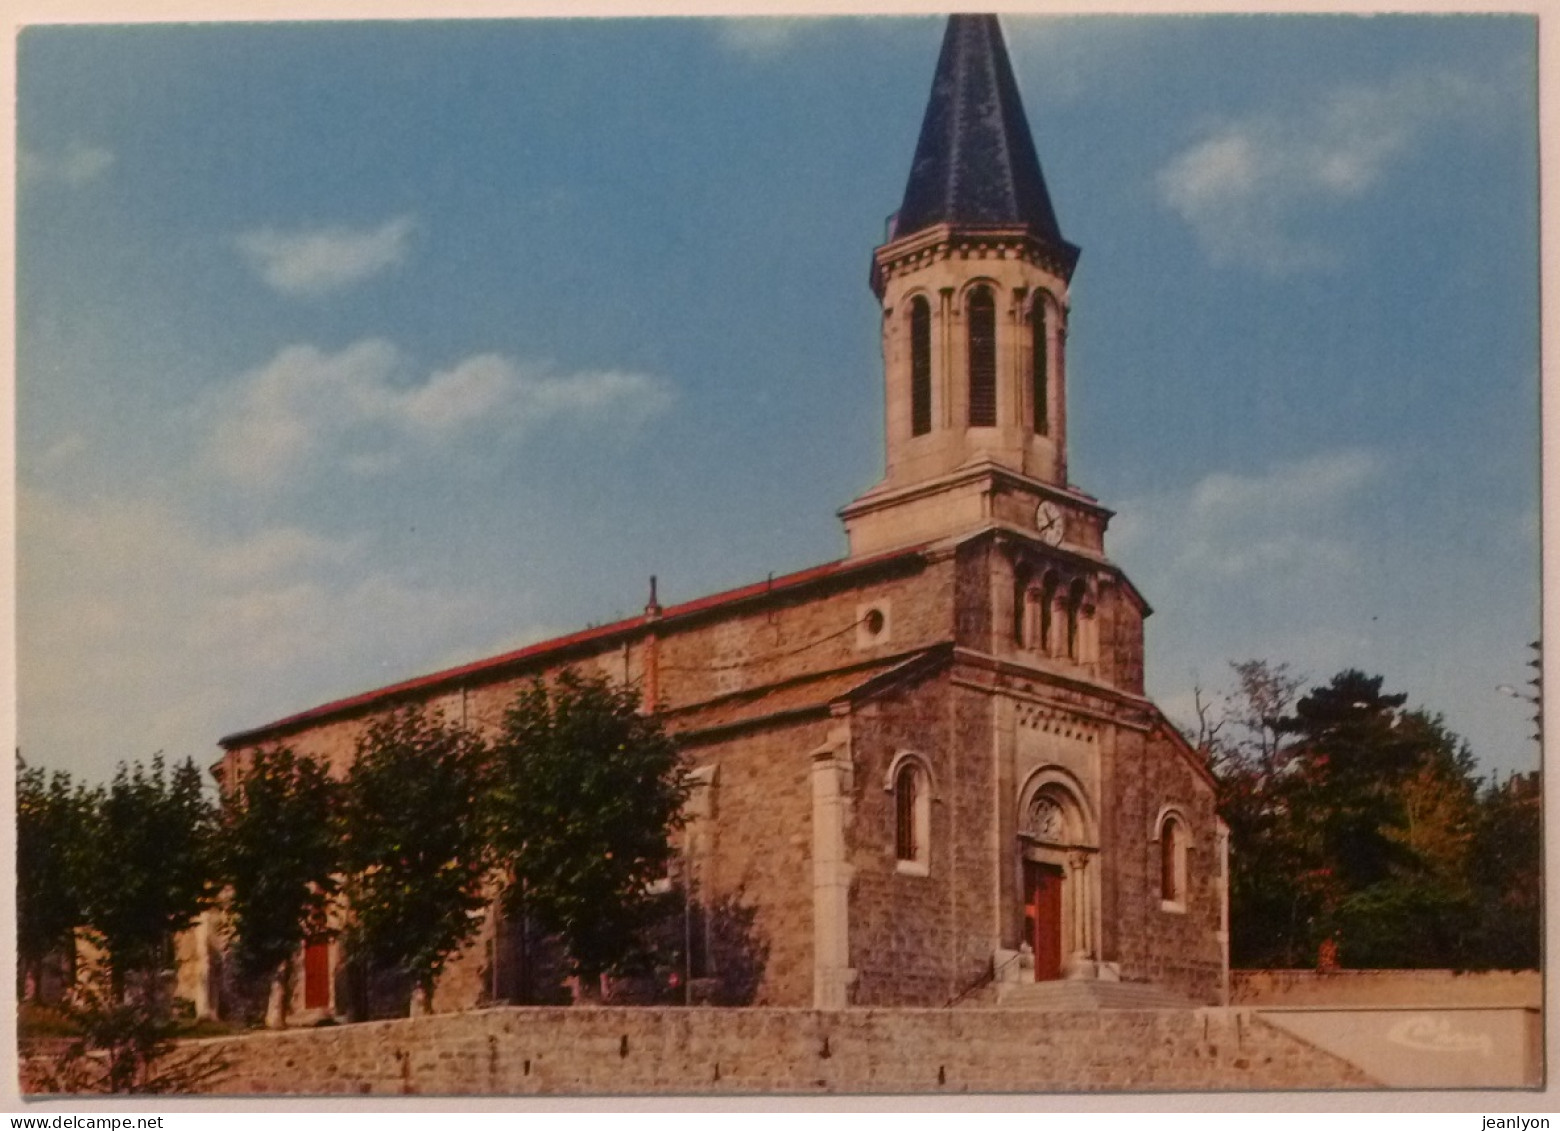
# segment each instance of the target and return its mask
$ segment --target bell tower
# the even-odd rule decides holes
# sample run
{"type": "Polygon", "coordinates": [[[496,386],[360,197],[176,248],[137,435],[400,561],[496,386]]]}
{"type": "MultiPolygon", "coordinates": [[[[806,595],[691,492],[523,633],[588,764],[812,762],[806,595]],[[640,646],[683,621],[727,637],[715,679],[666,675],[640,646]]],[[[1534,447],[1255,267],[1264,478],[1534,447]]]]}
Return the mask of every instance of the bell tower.
{"type": "Polygon", "coordinates": [[[887,471],[882,481],[842,510],[853,556],[1005,521],[1043,536],[1050,533],[1096,547],[1105,512],[1067,484],[1066,352],[1069,283],[1080,251],[1063,238],[1050,200],[996,15],[958,14],[949,19],[902,204],[889,223],[887,240],[874,254],[870,283],[882,304],[887,471]]]}

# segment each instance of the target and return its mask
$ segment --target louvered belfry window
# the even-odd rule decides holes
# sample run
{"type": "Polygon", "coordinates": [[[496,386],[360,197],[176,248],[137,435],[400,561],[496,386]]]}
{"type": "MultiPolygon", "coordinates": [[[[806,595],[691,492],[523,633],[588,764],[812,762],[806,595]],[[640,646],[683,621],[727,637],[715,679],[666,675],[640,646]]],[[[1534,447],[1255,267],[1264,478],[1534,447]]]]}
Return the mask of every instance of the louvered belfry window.
{"type": "Polygon", "coordinates": [[[910,310],[911,362],[911,414],[912,436],[920,436],[931,431],[931,324],[929,304],[925,298],[918,296],[912,300],[910,310]]]}
{"type": "Polygon", "coordinates": [[[968,305],[969,376],[969,425],[973,427],[987,427],[996,425],[996,333],[994,300],[990,287],[981,286],[972,291],[968,305]]]}
{"type": "Polygon", "coordinates": [[[1048,384],[1047,377],[1048,355],[1046,315],[1044,296],[1037,295],[1033,304],[1031,319],[1032,335],[1032,375],[1033,429],[1037,435],[1048,435],[1048,384]]]}

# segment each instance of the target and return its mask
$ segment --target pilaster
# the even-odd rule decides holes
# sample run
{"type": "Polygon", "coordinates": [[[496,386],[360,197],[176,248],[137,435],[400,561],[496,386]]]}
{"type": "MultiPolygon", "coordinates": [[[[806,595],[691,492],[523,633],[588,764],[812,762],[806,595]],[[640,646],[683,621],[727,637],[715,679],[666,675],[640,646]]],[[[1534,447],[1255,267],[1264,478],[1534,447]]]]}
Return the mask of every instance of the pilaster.
{"type": "Polygon", "coordinates": [[[849,989],[856,975],[849,962],[849,893],[852,870],[847,858],[846,824],[853,787],[853,776],[848,723],[831,730],[829,742],[811,754],[814,952],[813,1003],[817,1010],[841,1010],[849,1005],[849,989]]]}

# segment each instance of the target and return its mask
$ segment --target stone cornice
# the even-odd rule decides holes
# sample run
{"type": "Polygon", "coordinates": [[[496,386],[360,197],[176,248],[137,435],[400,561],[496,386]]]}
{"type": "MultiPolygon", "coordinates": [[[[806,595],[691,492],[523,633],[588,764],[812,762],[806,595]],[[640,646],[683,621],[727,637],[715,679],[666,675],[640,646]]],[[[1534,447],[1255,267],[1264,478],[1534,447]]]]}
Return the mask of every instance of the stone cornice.
{"type": "Polygon", "coordinates": [[[986,457],[959,467],[950,472],[901,487],[881,490],[874,487],[836,512],[843,521],[891,506],[913,501],[951,489],[989,479],[995,484],[1023,489],[1108,520],[1115,513],[1087,494],[1027,476],[986,457]]]}
{"type": "Polygon", "coordinates": [[[1080,252],[1076,246],[1065,241],[1058,243],[1038,237],[1026,226],[958,224],[940,223],[880,246],[874,253],[871,281],[874,292],[881,301],[887,281],[903,271],[950,259],[999,258],[1031,263],[1062,278],[1064,282],[1070,281],[1080,252]]]}

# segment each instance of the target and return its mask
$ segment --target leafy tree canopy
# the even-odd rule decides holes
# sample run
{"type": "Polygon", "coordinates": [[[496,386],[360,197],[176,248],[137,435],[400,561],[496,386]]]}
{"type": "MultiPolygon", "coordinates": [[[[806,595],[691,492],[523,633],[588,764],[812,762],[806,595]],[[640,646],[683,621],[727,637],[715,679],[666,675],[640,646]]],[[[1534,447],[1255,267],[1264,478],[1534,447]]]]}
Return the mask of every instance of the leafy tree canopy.
{"type": "Polygon", "coordinates": [[[202,779],[192,760],[185,759],[169,774],[160,754],[146,767],[121,763],[109,788],[91,792],[92,822],[85,844],[90,862],[83,874],[83,912],[88,923],[101,935],[107,947],[115,992],[121,991],[128,973],[161,970],[170,962],[173,935],[189,926],[212,901],[214,811],[202,790],[202,779]]]}
{"type": "Polygon", "coordinates": [[[61,770],[48,775],[40,768],[28,766],[19,753],[16,759],[17,841],[16,845],[18,945],[18,974],[37,978],[49,956],[70,948],[75,930],[85,922],[83,891],[89,863],[88,845],[96,797],[61,770]]]}
{"type": "Polygon", "coordinates": [[[538,681],[521,691],[506,714],[494,752],[493,820],[495,845],[510,876],[504,900],[510,914],[526,916],[564,940],[576,971],[586,984],[636,957],[658,901],[649,888],[666,872],[674,850],[668,837],[679,825],[689,786],[680,751],[655,718],[640,712],[638,695],[630,688],[570,670],[561,674],[552,688],[538,681]]]}
{"type": "Polygon", "coordinates": [[[347,901],[353,921],[347,937],[354,953],[374,966],[400,972],[422,990],[423,1001],[430,1004],[435,983],[448,958],[477,931],[484,905],[483,882],[490,863],[481,813],[487,749],[472,732],[447,722],[440,714],[410,708],[376,719],[358,740],[355,760],[345,780],[342,822],[347,901]]]}
{"type": "Polygon", "coordinates": [[[340,788],[321,764],[284,746],[256,750],[227,788],[221,815],[218,861],[221,878],[228,885],[228,907],[234,935],[233,956],[244,976],[276,975],[310,936],[324,930],[329,903],[338,886],[335,874],[339,866],[337,815],[340,788]]]}
{"type": "Polygon", "coordinates": [[[1307,966],[1325,942],[1334,943],[1345,966],[1475,966],[1536,964],[1538,891],[1537,810],[1514,800],[1521,790],[1481,789],[1473,754],[1436,714],[1405,709],[1406,695],[1382,692],[1383,678],[1348,669],[1300,696],[1302,681],[1283,666],[1248,660],[1233,666],[1239,685],[1219,706],[1199,704],[1199,738],[1220,787],[1220,809],[1231,830],[1231,952],[1235,966],[1307,966]],[[1496,834],[1517,846],[1507,859],[1491,841],[1496,834]]]}

